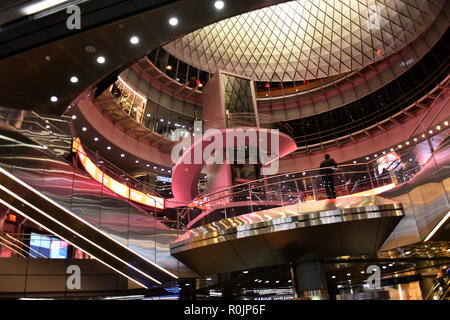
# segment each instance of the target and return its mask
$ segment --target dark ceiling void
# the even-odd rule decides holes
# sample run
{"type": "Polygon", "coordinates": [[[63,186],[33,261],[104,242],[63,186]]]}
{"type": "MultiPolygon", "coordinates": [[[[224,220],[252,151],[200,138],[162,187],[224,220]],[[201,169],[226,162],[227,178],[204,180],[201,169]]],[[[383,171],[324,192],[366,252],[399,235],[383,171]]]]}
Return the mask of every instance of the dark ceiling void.
{"type": "MultiPolygon", "coordinates": [[[[35,47],[43,45],[79,33],[128,17],[169,4],[179,2],[179,0],[91,0],[89,1],[75,1],[80,8],[82,26],[81,30],[70,30],[66,27],[66,23],[68,16],[67,11],[63,9],[41,17],[25,16],[22,12],[23,8],[30,4],[37,2],[35,1],[17,1],[13,4],[0,4],[0,24],[1,28],[0,37],[0,58],[5,58],[35,47]]],[[[63,3],[55,7],[65,7],[74,2],[74,0],[63,3]]]]}
{"type": "MultiPolygon", "coordinates": [[[[227,1],[223,10],[217,11],[212,0],[184,0],[166,4],[108,24],[79,32],[75,34],[0,60],[0,105],[4,107],[30,110],[50,114],[62,114],[71,103],[82,98],[81,94],[95,88],[97,83],[115,71],[122,70],[157,47],[184,34],[191,32],[201,27],[232,16],[285,1],[274,0],[227,1]],[[178,17],[178,24],[172,27],[168,22],[171,17],[178,17]],[[138,43],[131,43],[132,36],[138,37],[138,43]]],[[[7,30],[2,30],[0,37],[7,37],[7,30]]],[[[136,4],[144,1],[131,1],[136,4]]],[[[21,39],[26,42],[26,36],[21,39]]]]}

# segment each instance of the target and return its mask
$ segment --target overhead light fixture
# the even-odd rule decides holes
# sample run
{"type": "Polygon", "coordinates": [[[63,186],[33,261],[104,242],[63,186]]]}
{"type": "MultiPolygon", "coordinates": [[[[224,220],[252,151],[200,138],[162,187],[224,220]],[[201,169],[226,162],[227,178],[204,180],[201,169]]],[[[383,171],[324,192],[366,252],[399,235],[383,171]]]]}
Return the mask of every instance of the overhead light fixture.
{"type": "Polygon", "coordinates": [[[125,157],[125,154],[122,153],[121,156],[122,158],[125,157]]]}
{"type": "Polygon", "coordinates": [[[95,137],[94,140],[95,141],[97,142],[99,139],[98,137],[95,137]]]}
{"type": "Polygon", "coordinates": [[[59,99],[55,96],[53,96],[50,98],[51,102],[57,102],[58,100],[59,99]]]}
{"type": "Polygon", "coordinates": [[[166,68],[167,70],[171,70],[174,68],[170,65],[167,65],[166,68]]]}
{"type": "Polygon", "coordinates": [[[77,118],[77,116],[76,115],[72,115],[71,119],[72,117],[72,120],[76,120],[77,118]]]}
{"type": "Polygon", "coordinates": [[[217,10],[220,10],[224,8],[224,2],[222,1],[215,1],[214,5],[217,10]]]}
{"type": "Polygon", "coordinates": [[[83,126],[82,131],[86,132],[84,131],[87,131],[87,129],[88,128],[84,127],[83,126]]]}
{"type": "Polygon", "coordinates": [[[79,81],[78,77],[74,76],[73,75],[70,79],[71,82],[73,83],[77,83],[79,81]]]}
{"type": "Polygon", "coordinates": [[[178,19],[175,17],[173,17],[169,19],[169,24],[173,26],[176,26],[178,23],[178,19]]]}
{"type": "Polygon", "coordinates": [[[108,145],[107,150],[111,150],[111,146],[109,146],[108,145]]]}
{"type": "Polygon", "coordinates": [[[102,56],[99,56],[97,59],[97,61],[100,65],[101,64],[105,63],[106,59],[102,56]]]}
{"type": "Polygon", "coordinates": [[[26,15],[31,15],[41,11],[45,10],[62,3],[69,1],[67,0],[45,0],[25,6],[21,10],[21,12],[26,15]]]}
{"type": "Polygon", "coordinates": [[[130,39],[130,43],[134,45],[138,44],[140,40],[137,36],[132,36],[130,39]]]}
{"type": "Polygon", "coordinates": [[[136,164],[139,163],[139,160],[136,160],[135,162],[136,164]]]}

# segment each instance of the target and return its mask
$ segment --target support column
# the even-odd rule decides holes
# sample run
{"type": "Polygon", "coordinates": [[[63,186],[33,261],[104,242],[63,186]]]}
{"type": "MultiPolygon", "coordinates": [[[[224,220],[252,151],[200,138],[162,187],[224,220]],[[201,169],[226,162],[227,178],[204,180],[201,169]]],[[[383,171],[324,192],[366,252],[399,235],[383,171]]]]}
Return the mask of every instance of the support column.
{"type": "Polygon", "coordinates": [[[298,298],[310,299],[325,300],[329,299],[328,289],[327,285],[325,272],[322,264],[319,259],[313,256],[306,256],[296,262],[293,269],[295,274],[296,296],[298,295],[298,298]]]}

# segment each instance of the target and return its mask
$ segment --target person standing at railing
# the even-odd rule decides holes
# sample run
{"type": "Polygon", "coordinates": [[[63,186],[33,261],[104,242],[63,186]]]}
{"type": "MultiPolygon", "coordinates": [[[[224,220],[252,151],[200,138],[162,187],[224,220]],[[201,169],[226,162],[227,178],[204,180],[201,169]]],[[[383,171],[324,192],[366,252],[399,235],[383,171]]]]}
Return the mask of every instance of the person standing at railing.
{"type": "Polygon", "coordinates": [[[335,199],[336,197],[336,192],[334,184],[334,171],[335,169],[331,167],[337,167],[337,162],[333,159],[331,158],[329,154],[325,154],[325,160],[321,162],[320,167],[321,168],[325,168],[320,170],[320,174],[322,175],[323,182],[325,187],[328,199],[335,199]]]}

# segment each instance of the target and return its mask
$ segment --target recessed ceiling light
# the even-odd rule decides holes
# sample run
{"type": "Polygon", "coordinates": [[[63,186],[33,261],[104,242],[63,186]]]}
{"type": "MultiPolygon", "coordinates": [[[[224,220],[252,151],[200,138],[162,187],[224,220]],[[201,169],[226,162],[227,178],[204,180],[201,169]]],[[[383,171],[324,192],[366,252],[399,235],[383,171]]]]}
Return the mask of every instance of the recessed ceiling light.
{"type": "Polygon", "coordinates": [[[215,8],[219,10],[223,9],[224,5],[224,2],[222,1],[216,1],[214,4],[215,8]]]}
{"type": "Polygon", "coordinates": [[[98,137],[95,137],[94,140],[95,141],[97,142],[99,139],[98,137]]]}
{"type": "Polygon", "coordinates": [[[111,146],[109,146],[108,145],[107,150],[111,150],[111,146]]]}
{"type": "Polygon", "coordinates": [[[146,167],[150,167],[150,164],[146,164],[146,167]]]}
{"type": "Polygon", "coordinates": [[[125,157],[125,154],[122,153],[121,156],[122,158],[125,157]]]}
{"type": "Polygon", "coordinates": [[[70,81],[73,83],[77,83],[79,79],[77,78],[79,77],[73,76],[70,78],[70,81]]]}
{"type": "Polygon", "coordinates": [[[102,56],[99,56],[97,59],[97,61],[100,65],[101,64],[105,63],[106,59],[102,56]]]}
{"type": "Polygon", "coordinates": [[[171,70],[174,68],[170,65],[167,65],[166,68],[167,70],[171,70]]]}
{"type": "Polygon", "coordinates": [[[155,166],[152,168],[156,170],[158,168],[155,166]]]}
{"type": "Polygon", "coordinates": [[[178,23],[178,19],[175,17],[173,17],[169,19],[169,24],[173,26],[176,26],[178,23]]]}
{"type": "Polygon", "coordinates": [[[46,56],[45,59],[48,63],[49,62],[51,61],[51,57],[50,56],[46,56]]]}
{"type": "Polygon", "coordinates": [[[135,163],[139,163],[139,160],[136,160],[135,163]]]}
{"type": "Polygon", "coordinates": [[[88,128],[84,127],[83,126],[82,131],[86,132],[84,131],[87,131],[87,129],[88,128]]]}
{"type": "Polygon", "coordinates": [[[58,100],[59,99],[55,96],[53,96],[49,99],[53,102],[57,102],[58,100]]]}
{"type": "Polygon", "coordinates": [[[134,36],[130,38],[130,43],[134,45],[138,44],[140,40],[137,36],[134,36]]]}
{"type": "Polygon", "coordinates": [[[77,119],[77,116],[76,115],[72,115],[72,119],[75,120],[77,119]]]}

